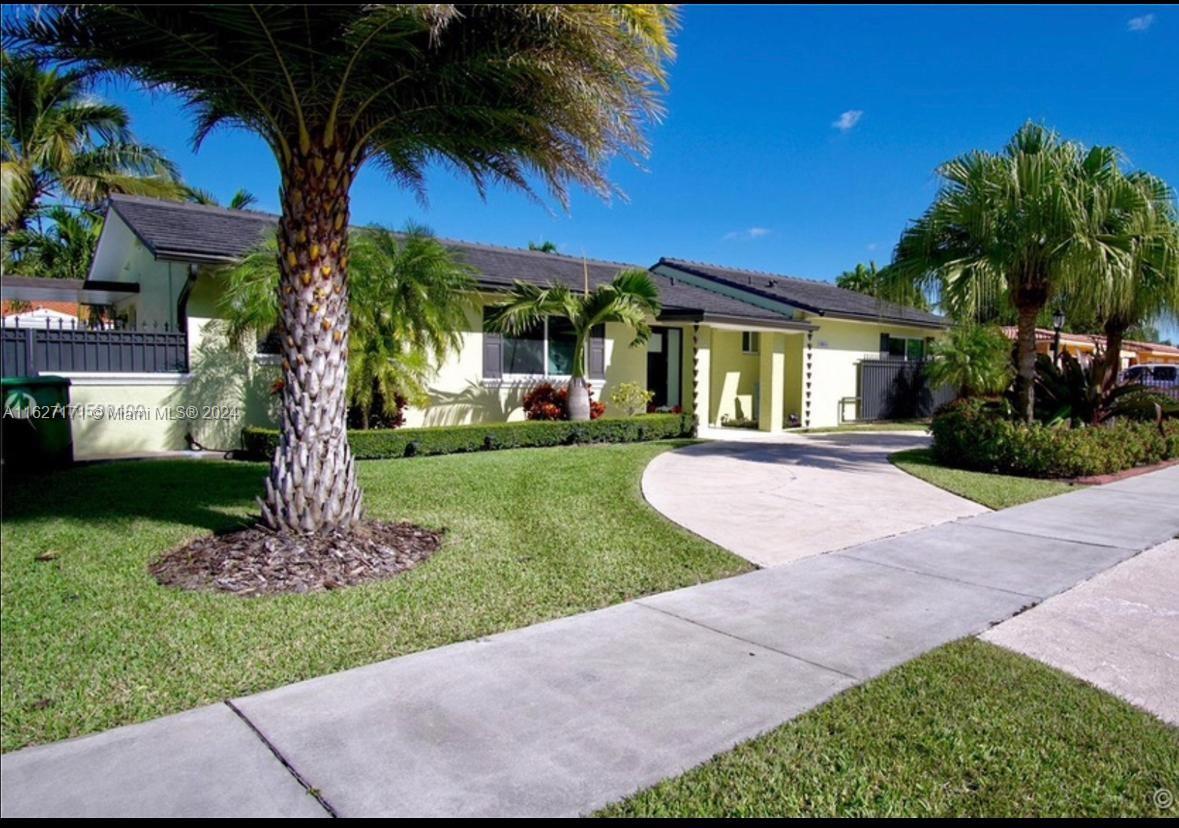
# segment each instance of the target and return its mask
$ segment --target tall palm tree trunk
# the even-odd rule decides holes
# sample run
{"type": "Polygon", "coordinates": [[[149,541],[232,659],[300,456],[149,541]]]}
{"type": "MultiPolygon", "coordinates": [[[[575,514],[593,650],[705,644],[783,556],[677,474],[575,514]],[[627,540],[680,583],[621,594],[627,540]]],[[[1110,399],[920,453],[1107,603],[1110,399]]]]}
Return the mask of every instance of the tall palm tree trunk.
{"type": "Polygon", "coordinates": [[[1103,375],[1101,379],[1101,387],[1104,393],[1111,391],[1116,384],[1121,367],[1120,356],[1125,333],[1128,326],[1123,324],[1120,320],[1112,319],[1106,321],[1104,328],[1106,342],[1105,347],[1103,375]]]}
{"type": "Polygon", "coordinates": [[[1041,306],[1037,304],[1019,304],[1018,309],[1017,338],[1017,393],[1019,416],[1030,425],[1034,420],[1034,388],[1036,355],[1035,344],[1036,322],[1041,306]]]}
{"type": "Polygon", "coordinates": [[[283,373],[281,435],[266,484],[266,495],[261,507],[264,521],[274,530],[306,533],[351,527],[361,516],[362,503],[346,433],[348,340],[350,320],[347,291],[349,189],[353,173],[344,153],[313,148],[295,155],[283,168],[283,209],[278,231],[280,335],[282,339],[283,373]]]}

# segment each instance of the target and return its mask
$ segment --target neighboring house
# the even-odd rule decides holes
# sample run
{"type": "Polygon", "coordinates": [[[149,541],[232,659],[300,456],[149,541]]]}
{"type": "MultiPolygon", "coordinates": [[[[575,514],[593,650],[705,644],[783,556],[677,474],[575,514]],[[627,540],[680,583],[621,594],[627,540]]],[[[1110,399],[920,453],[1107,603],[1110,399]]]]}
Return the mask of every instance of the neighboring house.
{"type": "Polygon", "coordinates": [[[5,327],[48,327],[71,328],[77,327],[80,322],[80,307],[77,302],[49,300],[49,301],[17,302],[6,301],[0,304],[0,316],[5,327]]]}
{"type": "MultiPolygon", "coordinates": [[[[1169,345],[1131,340],[1123,340],[1120,352],[1121,369],[1140,364],[1179,364],[1179,348],[1169,345]]],[[[1068,353],[1087,365],[1094,356],[1105,352],[1107,338],[1098,334],[1079,334],[1062,332],[1060,336],[1060,351],[1068,353]]],[[[1046,328],[1037,328],[1035,333],[1037,353],[1051,355],[1056,331],[1046,328]]],[[[1016,326],[1007,326],[1002,329],[1007,337],[1014,342],[1017,332],[1016,326]]]]}
{"type": "MultiPolygon", "coordinates": [[[[855,418],[859,361],[879,358],[922,359],[929,340],[947,326],[941,317],[885,303],[822,283],[663,259],[651,269],[663,306],[646,347],[630,348],[631,330],[610,323],[594,337],[589,350],[589,374],[595,397],[608,403],[610,391],[623,381],[641,383],[655,394],[654,405],[695,412],[707,425],[742,417],[771,432],[792,424],[820,426],[855,418]]],[[[183,449],[193,443],[213,450],[234,448],[242,424],[270,424],[274,400],[269,391],[277,374],[273,356],[229,349],[218,322],[223,283],[218,268],[239,258],[275,228],[275,215],[126,196],[112,197],[92,268],[82,291],[98,289],[120,318],[161,331],[154,340],[143,339],[139,362],[110,371],[122,353],[96,342],[101,371],[89,365],[37,365],[37,372],[68,375],[74,403],[142,406],[148,419],[85,419],[74,422],[75,454],[80,458],[183,449]],[[155,420],[157,410],[183,414],[155,420]]],[[[627,265],[538,252],[443,240],[475,271],[478,284],[460,346],[437,370],[428,407],[407,410],[406,425],[439,425],[523,418],[519,403],[527,389],[542,381],[560,383],[567,379],[570,340],[557,319],[527,337],[505,337],[483,332],[485,310],[516,281],[595,286],[609,281],[627,265]]]]}

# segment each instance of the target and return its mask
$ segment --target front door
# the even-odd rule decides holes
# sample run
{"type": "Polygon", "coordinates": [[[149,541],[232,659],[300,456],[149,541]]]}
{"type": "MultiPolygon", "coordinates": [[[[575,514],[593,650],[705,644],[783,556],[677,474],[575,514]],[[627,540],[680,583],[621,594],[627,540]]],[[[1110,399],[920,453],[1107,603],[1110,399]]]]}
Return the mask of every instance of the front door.
{"type": "Polygon", "coordinates": [[[647,387],[653,394],[651,405],[658,407],[673,408],[681,405],[682,330],[678,328],[653,327],[647,348],[647,387]]]}

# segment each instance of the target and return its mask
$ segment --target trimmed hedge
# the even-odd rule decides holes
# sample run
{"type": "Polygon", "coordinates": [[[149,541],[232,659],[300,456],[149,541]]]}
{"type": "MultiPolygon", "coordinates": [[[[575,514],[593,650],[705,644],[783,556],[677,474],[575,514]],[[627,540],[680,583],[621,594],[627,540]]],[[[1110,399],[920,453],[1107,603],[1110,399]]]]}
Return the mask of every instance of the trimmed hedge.
{"type": "MultiPolygon", "coordinates": [[[[356,430],[349,431],[348,436],[355,457],[359,459],[383,459],[529,447],[544,447],[582,443],[624,443],[694,436],[695,417],[688,414],[651,414],[624,418],[603,418],[587,422],[555,421],[531,421],[423,428],[356,430]]],[[[242,431],[243,456],[248,459],[270,459],[280,439],[278,430],[249,427],[242,431]]]]}
{"type": "Polygon", "coordinates": [[[1005,418],[980,399],[963,399],[945,406],[934,417],[931,424],[933,455],[943,465],[990,472],[1048,478],[1071,478],[1112,473],[1179,457],[1179,420],[1165,419],[1162,424],[1122,419],[1108,425],[1071,428],[1019,423],[1005,418]]]}

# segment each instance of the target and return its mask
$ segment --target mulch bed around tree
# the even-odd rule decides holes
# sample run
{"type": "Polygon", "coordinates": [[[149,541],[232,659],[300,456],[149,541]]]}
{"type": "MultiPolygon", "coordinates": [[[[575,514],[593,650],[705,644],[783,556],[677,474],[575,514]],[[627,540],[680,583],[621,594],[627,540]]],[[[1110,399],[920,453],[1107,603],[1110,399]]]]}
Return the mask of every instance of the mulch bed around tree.
{"type": "Polygon", "coordinates": [[[411,524],[368,521],[347,532],[334,531],[310,535],[280,535],[263,527],[199,538],[151,562],[148,569],[161,585],[190,590],[227,592],[246,597],[270,594],[320,592],[390,578],[419,564],[440,548],[441,535],[411,524]]]}

